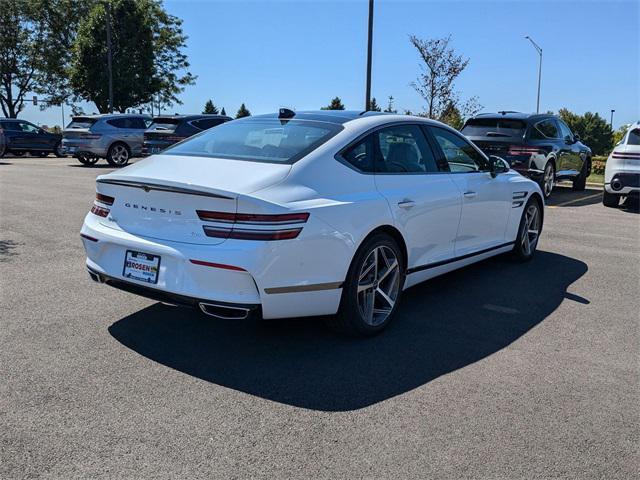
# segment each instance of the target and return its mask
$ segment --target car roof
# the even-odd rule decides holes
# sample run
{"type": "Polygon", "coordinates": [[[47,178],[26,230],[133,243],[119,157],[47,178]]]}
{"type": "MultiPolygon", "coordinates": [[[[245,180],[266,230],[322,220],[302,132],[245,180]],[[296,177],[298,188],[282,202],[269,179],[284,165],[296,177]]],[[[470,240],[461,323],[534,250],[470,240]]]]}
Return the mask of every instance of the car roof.
{"type": "Polygon", "coordinates": [[[151,118],[151,116],[147,114],[92,114],[90,115],[72,115],[72,119],[80,118],[101,119],[127,118],[151,118]]]}
{"type": "Polygon", "coordinates": [[[470,118],[474,119],[481,118],[505,118],[509,119],[530,120],[540,119],[545,118],[556,117],[556,115],[547,113],[542,114],[534,113],[528,113],[513,111],[501,111],[493,113],[483,113],[477,114],[470,118]]]}
{"type": "Polygon", "coordinates": [[[207,118],[218,119],[226,119],[231,120],[231,117],[225,115],[213,114],[179,114],[175,115],[159,115],[153,118],[154,121],[158,119],[167,119],[184,120],[188,121],[190,120],[207,118]]]}
{"type": "Polygon", "coordinates": [[[7,122],[15,122],[24,121],[30,123],[32,123],[27,120],[15,118],[0,118],[0,121],[7,122]]]}
{"type": "MultiPolygon", "coordinates": [[[[346,110],[310,110],[308,111],[296,111],[293,116],[286,118],[288,119],[309,120],[321,121],[338,124],[343,124],[359,118],[382,115],[389,115],[389,114],[381,112],[346,110]]],[[[280,118],[279,113],[269,113],[260,115],[252,116],[253,119],[276,119],[280,118]]]]}

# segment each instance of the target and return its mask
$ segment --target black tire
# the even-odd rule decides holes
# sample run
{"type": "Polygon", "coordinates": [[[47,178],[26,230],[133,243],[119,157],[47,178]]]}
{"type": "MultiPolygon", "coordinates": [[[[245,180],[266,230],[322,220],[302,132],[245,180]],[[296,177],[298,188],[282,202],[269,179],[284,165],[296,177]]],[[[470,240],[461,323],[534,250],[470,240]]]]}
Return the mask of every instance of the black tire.
{"type": "Polygon", "coordinates": [[[402,289],[404,284],[406,263],[402,251],[395,240],[387,234],[379,233],[372,236],[365,241],[356,252],[351,264],[344,284],[340,306],[338,314],[328,319],[327,323],[330,328],[343,334],[362,337],[375,335],[384,329],[394,317],[401,299],[402,289]],[[387,267],[382,271],[376,267],[374,271],[368,269],[365,263],[371,260],[373,256],[387,267]],[[371,299],[370,319],[368,319],[362,309],[367,307],[360,304],[365,297],[371,299]],[[388,298],[393,300],[393,306],[377,291],[385,289],[389,290],[385,294],[388,298]],[[363,282],[370,283],[371,287],[359,293],[359,287],[364,286],[363,282]],[[361,278],[362,271],[369,271],[373,276],[368,275],[361,278]],[[392,266],[397,262],[397,270],[392,266]],[[391,252],[395,258],[391,259],[391,252]]]}
{"type": "Polygon", "coordinates": [[[548,161],[545,165],[544,172],[542,178],[538,182],[545,199],[550,197],[555,181],[555,167],[553,161],[548,161]]]}
{"type": "Polygon", "coordinates": [[[535,197],[531,197],[524,207],[516,239],[512,253],[515,258],[519,261],[524,262],[531,260],[535,254],[543,224],[543,214],[541,204],[535,197]],[[532,230],[538,230],[534,240],[530,229],[534,222],[528,222],[533,208],[535,209],[537,217],[536,224],[532,230]],[[525,241],[525,234],[528,236],[525,241]]]}
{"type": "Polygon", "coordinates": [[[613,208],[617,208],[619,205],[620,196],[616,194],[607,193],[606,189],[603,193],[603,205],[607,207],[613,208]]]}
{"type": "Polygon", "coordinates": [[[62,150],[62,146],[61,142],[58,142],[54,147],[53,152],[56,157],[61,158],[66,157],[62,150]]]}
{"type": "Polygon", "coordinates": [[[129,147],[124,143],[120,142],[116,142],[110,146],[106,156],[107,161],[111,166],[120,168],[126,166],[130,160],[131,154],[129,147]]]}
{"type": "Polygon", "coordinates": [[[77,157],[76,157],[79,162],[86,166],[92,166],[96,164],[100,158],[96,157],[91,157],[79,156],[77,157]]]}
{"type": "Polygon", "coordinates": [[[587,176],[588,177],[590,173],[590,161],[592,161],[588,158],[584,161],[582,169],[580,173],[573,181],[572,187],[574,191],[584,191],[586,187],[587,176]]]}

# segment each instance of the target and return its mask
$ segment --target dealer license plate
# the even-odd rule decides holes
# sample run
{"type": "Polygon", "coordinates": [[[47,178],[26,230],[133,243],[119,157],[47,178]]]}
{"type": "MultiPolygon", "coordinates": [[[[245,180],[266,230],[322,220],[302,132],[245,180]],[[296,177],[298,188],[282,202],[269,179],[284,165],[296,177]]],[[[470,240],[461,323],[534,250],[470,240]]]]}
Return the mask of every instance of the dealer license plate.
{"type": "Polygon", "coordinates": [[[157,284],[161,257],[157,255],[154,255],[142,252],[127,250],[125,256],[123,275],[125,278],[129,278],[152,284],[157,284]]]}

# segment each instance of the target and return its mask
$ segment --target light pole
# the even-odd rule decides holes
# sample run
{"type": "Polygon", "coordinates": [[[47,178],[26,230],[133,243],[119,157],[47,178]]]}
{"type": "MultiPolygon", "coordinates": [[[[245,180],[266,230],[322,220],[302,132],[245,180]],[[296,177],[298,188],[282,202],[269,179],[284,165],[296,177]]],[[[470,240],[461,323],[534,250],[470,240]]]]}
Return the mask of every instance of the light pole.
{"type": "Polygon", "coordinates": [[[367,62],[366,83],[366,87],[365,110],[368,111],[370,110],[371,98],[371,79],[372,57],[373,26],[373,16],[374,2],[373,0],[369,0],[368,32],[368,39],[367,62]]]}
{"type": "Polygon", "coordinates": [[[616,109],[611,109],[611,115],[610,124],[612,131],[613,129],[613,117],[615,110],[616,109]]]}
{"type": "Polygon", "coordinates": [[[112,53],[111,30],[111,6],[110,1],[107,1],[106,6],[106,25],[107,47],[107,60],[108,78],[109,100],[109,113],[113,113],[113,89],[112,66],[112,53]]]}
{"type": "Polygon", "coordinates": [[[539,55],[539,66],[538,77],[537,100],[537,104],[536,113],[539,113],[540,99],[541,74],[542,58],[542,50],[533,40],[530,36],[526,36],[525,38],[529,40],[532,44],[538,53],[539,55]]]}

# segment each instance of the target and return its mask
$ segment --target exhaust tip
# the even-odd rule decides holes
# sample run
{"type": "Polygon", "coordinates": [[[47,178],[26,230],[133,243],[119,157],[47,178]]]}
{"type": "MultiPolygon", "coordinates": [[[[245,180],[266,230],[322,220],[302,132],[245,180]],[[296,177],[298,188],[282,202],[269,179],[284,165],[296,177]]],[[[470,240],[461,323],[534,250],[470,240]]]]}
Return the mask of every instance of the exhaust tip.
{"type": "Polygon", "coordinates": [[[205,314],[217,318],[228,320],[242,320],[248,318],[250,310],[247,308],[201,302],[199,305],[200,310],[205,314]]]}
{"type": "Polygon", "coordinates": [[[94,282],[99,283],[104,283],[104,282],[101,277],[101,276],[90,270],[88,270],[88,273],[90,277],[94,282]]]}
{"type": "Polygon", "coordinates": [[[618,179],[614,179],[611,183],[611,188],[616,191],[620,190],[624,187],[623,186],[622,182],[618,179]]]}

